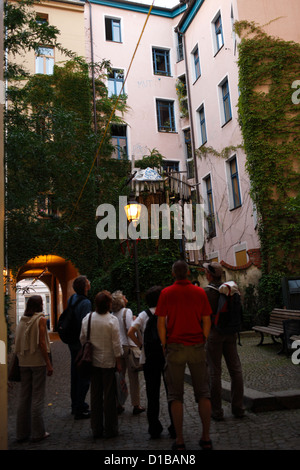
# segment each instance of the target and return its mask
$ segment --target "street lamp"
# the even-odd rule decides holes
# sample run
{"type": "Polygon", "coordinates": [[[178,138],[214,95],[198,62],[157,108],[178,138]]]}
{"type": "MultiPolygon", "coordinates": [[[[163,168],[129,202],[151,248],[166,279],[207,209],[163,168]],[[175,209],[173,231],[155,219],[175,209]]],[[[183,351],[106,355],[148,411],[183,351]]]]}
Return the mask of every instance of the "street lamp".
{"type": "MultiPolygon", "coordinates": [[[[141,205],[135,201],[132,195],[131,195],[127,205],[124,208],[128,221],[133,223],[134,227],[136,227],[140,217],[141,209],[141,205]]],[[[136,287],[137,304],[138,314],[140,311],[140,291],[139,282],[138,261],[137,242],[136,238],[133,238],[134,254],[135,269],[136,287]]]]}

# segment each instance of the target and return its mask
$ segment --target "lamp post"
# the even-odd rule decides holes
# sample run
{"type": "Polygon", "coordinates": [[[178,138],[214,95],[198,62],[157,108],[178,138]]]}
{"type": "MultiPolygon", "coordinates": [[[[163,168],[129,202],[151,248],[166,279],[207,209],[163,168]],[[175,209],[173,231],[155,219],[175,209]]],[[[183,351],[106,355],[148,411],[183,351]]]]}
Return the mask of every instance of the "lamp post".
{"type": "MultiPolygon", "coordinates": [[[[134,227],[136,227],[140,217],[141,209],[141,205],[135,201],[132,195],[131,195],[127,205],[124,208],[128,221],[133,223],[134,227]]],[[[139,280],[138,263],[138,259],[137,242],[136,238],[133,238],[134,256],[135,269],[136,287],[137,304],[138,314],[140,311],[140,293],[139,280]]]]}

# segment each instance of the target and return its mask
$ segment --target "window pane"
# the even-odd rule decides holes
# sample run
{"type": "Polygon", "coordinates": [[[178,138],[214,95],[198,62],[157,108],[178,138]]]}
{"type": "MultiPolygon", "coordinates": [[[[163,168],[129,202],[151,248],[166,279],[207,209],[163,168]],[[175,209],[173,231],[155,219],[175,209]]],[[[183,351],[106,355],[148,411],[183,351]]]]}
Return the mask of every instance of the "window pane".
{"type": "Polygon", "coordinates": [[[42,74],[44,73],[43,66],[44,60],[43,62],[43,57],[38,56],[37,58],[36,56],[36,74],[42,74]]]}
{"type": "Polygon", "coordinates": [[[112,40],[113,37],[112,32],[112,22],[110,18],[105,18],[105,24],[106,36],[106,40],[112,40]]]}
{"type": "Polygon", "coordinates": [[[163,50],[153,49],[153,61],[154,73],[157,74],[166,75],[170,75],[169,51],[163,50]]]}
{"type": "Polygon", "coordinates": [[[54,59],[52,58],[46,57],[46,73],[47,75],[51,75],[53,74],[54,66],[54,59]]]}
{"type": "Polygon", "coordinates": [[[234,177],[232,181],[233,192],[234,206],[236,207],[240,205],[240,201],[239,188],[238,181],[237,177],[234,177]]]}
{"type": "Polygon", "coordinates": [[[39,47],[37,50],[37,54],[40,55],[50,56],[52,57],[54,56],[54,52],[53,48],[43,47],[39,47]]]}
{"type": "Polygon", "coordinates": [[[194,53],[194,57],[195,71],[195,78],[197,79],[200,75],[200,65],[199,54],[198,47],[194,53]]]}
{"type": "Polygon", "coordinates": [[[243,250],[235,253],[236,261],[236,266],[242,266],[246,264],[247,264],[247,255],[246,250],[243,250]]]}
{"type": "Polygon", "coordinates": [[[121,42],[120,24],[120,21],[118,20],[112,20],[112,31],[113,41],[117,42],[121,42]]]}
{"type": "Polygon", "coordinates": [[[219,14],[219,16],[215,22],[216,41],[217,45],[217,50],[218,50],[222,47],[223,43],[222,25],[221,21],[221,17],[219,14]]]}
{"type": "Polygon", "coordinates": [[[165,130],[168,131],[175,131],[175,125],[174,106],[173,102],[167,101],[157,101],[157,109],[158,127],[159,131],[165,130]]]}

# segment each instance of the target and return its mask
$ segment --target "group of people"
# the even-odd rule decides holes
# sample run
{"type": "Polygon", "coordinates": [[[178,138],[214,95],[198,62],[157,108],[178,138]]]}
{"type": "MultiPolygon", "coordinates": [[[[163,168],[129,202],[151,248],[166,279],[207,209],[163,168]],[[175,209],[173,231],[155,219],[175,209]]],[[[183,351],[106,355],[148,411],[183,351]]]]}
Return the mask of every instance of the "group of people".
{"type": "MultiPolygon", "coordinates": [[[[179,260],[173,264],[172,271],[175,281],[170,287],[153,286],[147,292],[145,298],[148,308],[135,317],[127,305],[127,298],[120,290],[112,293],[104,290],[95,296],[95,312],[87,295],[91,285],[85,276],[80,276],[73,281],[74,293],[68,301],[74,308],[74,314],[80,326],[78,340],[69,346],[71,357],[71,405],[75,420],[90,418],[93,438],[112,437],[118,435],[118,417],[125,409],[117,402],[116,383],[116,370],[128,375],[133,416],[146,411],[140,403],[139,372],[130,368],[129,355],[134,351],[140,358],[140,363],[143,367],[146,388],[148,431],[152,438],[158,438],[164,429],[160,421],[160,389],[162,380],[167,394],[170,423],[167,431],[174,440],[172,448],[175,452],[185,450],[183,426],[184,369],[189,366],[194,394],[203,431],[198,443],[203,450],[211,450],[210,425],[211,418],[218,420],[223,419],[221,391],[221,363],[223,355],[231,377],[232,413],[237,417],[244,417],[243,398],[243,379],[241,365],[237,350],[236,334],[220,334],[210,320],[218,307],[218,288],[221,284],[222,266],[214,262],[204,264],[208,285],[205,289],[193,284],[188,280],[189,268],[186,262],[179,260]],[[86,340],[90,320],[90,340],[93,346],[93,366],[90,380],[80,377],[75,365],[75,359],[82,345],[86,340]],[[151,320],[156,326],[160,345],[151,351],[145,343],[146,327],[151,320]],[[91,411],[85,400],[90,386],[91,411]]],[[[46,322],[42,314],[42,304],[40,296],[31,296],[28,301],[25,312],[17,328],[15,348],[21,367],[21,390],[17,416],[17,439],[21,441],[30,437],[37,441],[49,436],[44,427],[42,405],[45,388],[46,374],[52,375],[53,371],[49,355],[50,350],[46,322]]]]}

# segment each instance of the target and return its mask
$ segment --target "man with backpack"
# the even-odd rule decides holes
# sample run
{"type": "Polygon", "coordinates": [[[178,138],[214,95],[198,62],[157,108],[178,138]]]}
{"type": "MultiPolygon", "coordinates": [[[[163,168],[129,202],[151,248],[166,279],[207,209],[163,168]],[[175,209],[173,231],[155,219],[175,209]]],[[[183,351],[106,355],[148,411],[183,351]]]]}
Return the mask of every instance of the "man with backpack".
{"type": "Polygon", "coordinates": [[[72,331],[72,337],[68,339],[68,345],[71,356],[71,398],[72,414],[74,414],[74,419],[84,419],[90,417],[89,407],[85,400],[90,384],[89,380],[83,378],[79,375],[75,364],[75,360],[81,347],[81,344],[79,339],[80,335],[82,320],[92,309],[91,301],[87,297],[88,292],[90,289],[90,283],[86,276],[80,274],[73,282],[73,290],[76,292],[68,299],[68,305],[71,309],[71,317],[74,328],[69,327],[72,331]]]}
{"type": "Polygon", "coordinates": [[[242,369],[240,360],[237,349],[237,340],[240,329],[241,321],[241,307],[240,296],[237,290],[236,284],[231,281],[223,284],[221,279],[223,272],[221,264],[216,262],[203,263],[209,284],[204,289],[206,293],[213,312],[212,317],[212,325],[207,342],[207,359],[209,368],[210,378],[212,413],[212,418],[217,421],[224,420],[224,412],[222,406],[222,387],[221,383],[222,367],[222,357],[224,357],[229,374],[231,378],[231,407],[233,415],[238,418],[242,418],[245,414],[243,403],[244,390],[242,369]],[[222,294],[226,290],[227,295],[222,294]]]}
{"type": "MultiPolygon", "coordinates": [[[[157,329],[157,317],[155,314],[156,307],[162,288],[159,286],[152,286],[146,293],[146,300],[148,307],[145,311],[142,311],[134,321],[128,332],[129,338],[142,349],[140,361],[143,365],[143,369],[146,387],[147,401],[147,409],[148,431],[152,438],[159,438],[163,428],[159,419],[160,405],[160,393],[161,379],[162,377],[166,387],[163,370],[164,372],[165,359],[157,329]],[[142,333],[143,342],[141,344],[136,334],[139,329],[142,333]]],[[[175,430],[172,421],[171,411],[169,406],[169,412],[171,423],[168,429],[171,437],[175,438],[175,430]]]]}

